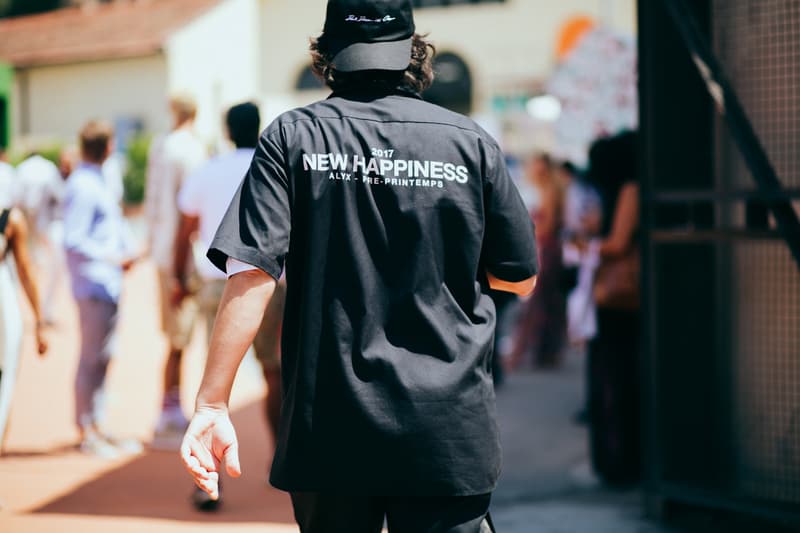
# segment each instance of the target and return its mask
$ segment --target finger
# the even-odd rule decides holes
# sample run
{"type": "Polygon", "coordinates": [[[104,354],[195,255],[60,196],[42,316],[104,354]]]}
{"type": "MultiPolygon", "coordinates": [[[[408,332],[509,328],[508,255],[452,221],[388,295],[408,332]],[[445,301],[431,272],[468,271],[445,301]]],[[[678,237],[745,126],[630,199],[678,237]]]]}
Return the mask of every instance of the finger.
{"type": "Polygon", "coordinates": [[[201,467],[198,460],[193,456],[189,456],[188,458],[183,460],[184,465],[188,472],[194,477],[198,479],[207,479],[210,477],[210,473],[205,469],[201,467]]]}
{"type": "Polygon", "coordinates": [[[188,454],[196,457],[202,467],[208,471],[213,471],[217,470],[210,450],[199,440],[201,436],[208,432],[210,428],[203,420],[198,419],[198,417],[193,417],[186,432],[182,445],[188,447],[188,454]]]}
{"type": "Polygon", "coordinates": [[[200,476],[204,478],[208,477],[210,472],[216,470],[216,468],[209,468],[208,462],[204,463],[201,460],[201,454],[196,450],[205,448],[192,437],[186,437],[181,445],[180,453],[182,461],[190,474],[200,476]]]}
{"type": "Polygon", "coordinates": [[[209,479],[200,481],[199,486],[214,500],[218,499],[219,495],[219,477],[217,473],[213,473],[209,479]]]}
{"type": "Polygon", "coordinates": [[[238,443],[233,443],[224,451],[224,459],[226,466],[227,473],[232,477],[239,477],[241,474],[241,469],[238,451],[238,443]]]}
{"type": "Polygon", "coordinates": [[[216,463],[210,451],[206,446],[194,439],[190,439],[189,444],[191,455],[197,459],[201,467],[202,467],[209,472],[213,472],[218,470],[216,463]]]}
{"type": "Polygon", "coordinates": [[[180,448],[180,456],[183,463],[186,468],[191,472],[197,469],[201,468],[198,459],[192,454],[192,450],[190,444],[190,440],[187,436],[183,441],[180,448]]]}
{"type": "Polygon", "coordinates": [[[214,500],[218,499],[219,495],[219,490],[218,481],[214,480],[195,480],[196,485],[202,490],[208,494],[214,500]]]}

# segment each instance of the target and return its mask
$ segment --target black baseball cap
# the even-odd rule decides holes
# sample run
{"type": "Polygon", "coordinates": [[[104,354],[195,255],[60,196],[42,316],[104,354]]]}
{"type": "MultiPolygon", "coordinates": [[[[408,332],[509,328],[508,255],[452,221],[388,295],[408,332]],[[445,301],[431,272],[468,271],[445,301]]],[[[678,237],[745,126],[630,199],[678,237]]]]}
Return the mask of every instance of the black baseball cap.
{"type": "Polygon", "coordinates": [[[415,30],[411,0],[329,0],[323,34],[330,44],[330,48],[334,56],[332,63],[334,69],[345,72],[365,70],[389,70],[398,71],[405,70],[410,63],[412,40],[415,30]]]}

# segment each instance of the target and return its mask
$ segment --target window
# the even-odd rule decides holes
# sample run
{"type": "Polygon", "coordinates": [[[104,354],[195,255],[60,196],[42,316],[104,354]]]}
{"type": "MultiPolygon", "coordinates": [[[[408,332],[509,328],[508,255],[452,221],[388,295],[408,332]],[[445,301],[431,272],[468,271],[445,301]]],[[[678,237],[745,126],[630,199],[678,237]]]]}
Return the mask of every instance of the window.
{"type": "Polygon", "coordinates": [[[506,1],[504,0],[413,0],[413,6],[417,8],[434,7],[444,7],[475,4],[488,3],[501,3],[506,1]]]}

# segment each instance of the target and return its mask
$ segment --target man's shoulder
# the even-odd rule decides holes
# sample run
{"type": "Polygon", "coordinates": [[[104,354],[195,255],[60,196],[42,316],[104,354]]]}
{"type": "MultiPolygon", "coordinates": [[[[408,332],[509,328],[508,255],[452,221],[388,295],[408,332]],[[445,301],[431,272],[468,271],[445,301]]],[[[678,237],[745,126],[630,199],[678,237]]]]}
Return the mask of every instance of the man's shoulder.
{"type": "Polygon", "coordinates": [[[179,129],[171,132],[165,136],[161,144],[161,149],[169,157],[175,157],[179,158],[194,154],[204,150],[204,145],[201,139],[194,132],[183,129],[179,129]]]}
{"type": "Polygon", "coordinates": [[[0,161],[0,176],[4,177],[13,177],[15,174],[15,168],[10,164],[4,161],[0,161]]]}
{"type": "Polygon", "coordinates": [[[281,133],[287,126],[291,126],[300,121],[307,120],[313,120],[318,117],[314,110],[315,106],[321,102],[316,102],[313,104],[296,108],[283,112],[274,119],[262,133],[262,138],[266,137],[270,138],[281,133]]]}
{"type": "Polygon", "coordinates": [[[16,167],[16,171],[20,179],[39,179],[49,177],[48,175],[58,171],[57,166],[50,160],[38,155],[27,158],[16,167]]]}

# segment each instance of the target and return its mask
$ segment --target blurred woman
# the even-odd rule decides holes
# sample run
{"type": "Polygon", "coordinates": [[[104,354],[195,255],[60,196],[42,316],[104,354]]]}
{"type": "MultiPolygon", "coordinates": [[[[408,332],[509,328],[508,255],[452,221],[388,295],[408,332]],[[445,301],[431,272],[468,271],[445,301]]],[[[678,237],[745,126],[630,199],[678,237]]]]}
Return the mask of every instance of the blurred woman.
{"type": "Polygon", "coordinates": [[[43,323],[40,310],[37,286],[33,274],[27,247],[28,230],[24,215],[17,208],[1,208],[0,213],[0,447],[5,437],[8,417],[20,356],[22,333],[21,311],[17,297],[18,292],[17,281],[18,279],[30,304],[36,321],[36,336],[39,354],[43,355],[47,349],[47,343],[43,334],[43,323]]]}
{"type": "Polygon", "coordinates": [[[564,344],[566,319],[565,310],[565,295],[561,286],[561,272],[562,268],[560,234],[564,197],[564,189],[558,178],[551,160],[547,154],[541,154],[532,158],[526,167],[527,177],[537,191],[538,201],[532,209],[531,215],[535,223],[537,244],[539,251],[540,270],[535,291],[527,302],[523,302],[511,359],[513,366],[530,365],[542,368],[551,368],[557,364],[564,344]]]}
{"type": "Polygon", "coordinates": [[[640,476],[639,397],[638,363],[639,345],[639,258],[638,251],[639,193],[636,167],[635,134],[629,132],[595,142],[590,151],[590,179],[601,193],[604,216],[598,250],[600,261],[594,284],[594,297],[597,308],[597,336],[589,343],[589,407],[591,455],[594,468],[599,477],[609,484],[624,485],[637,482],[640,476]]]}

